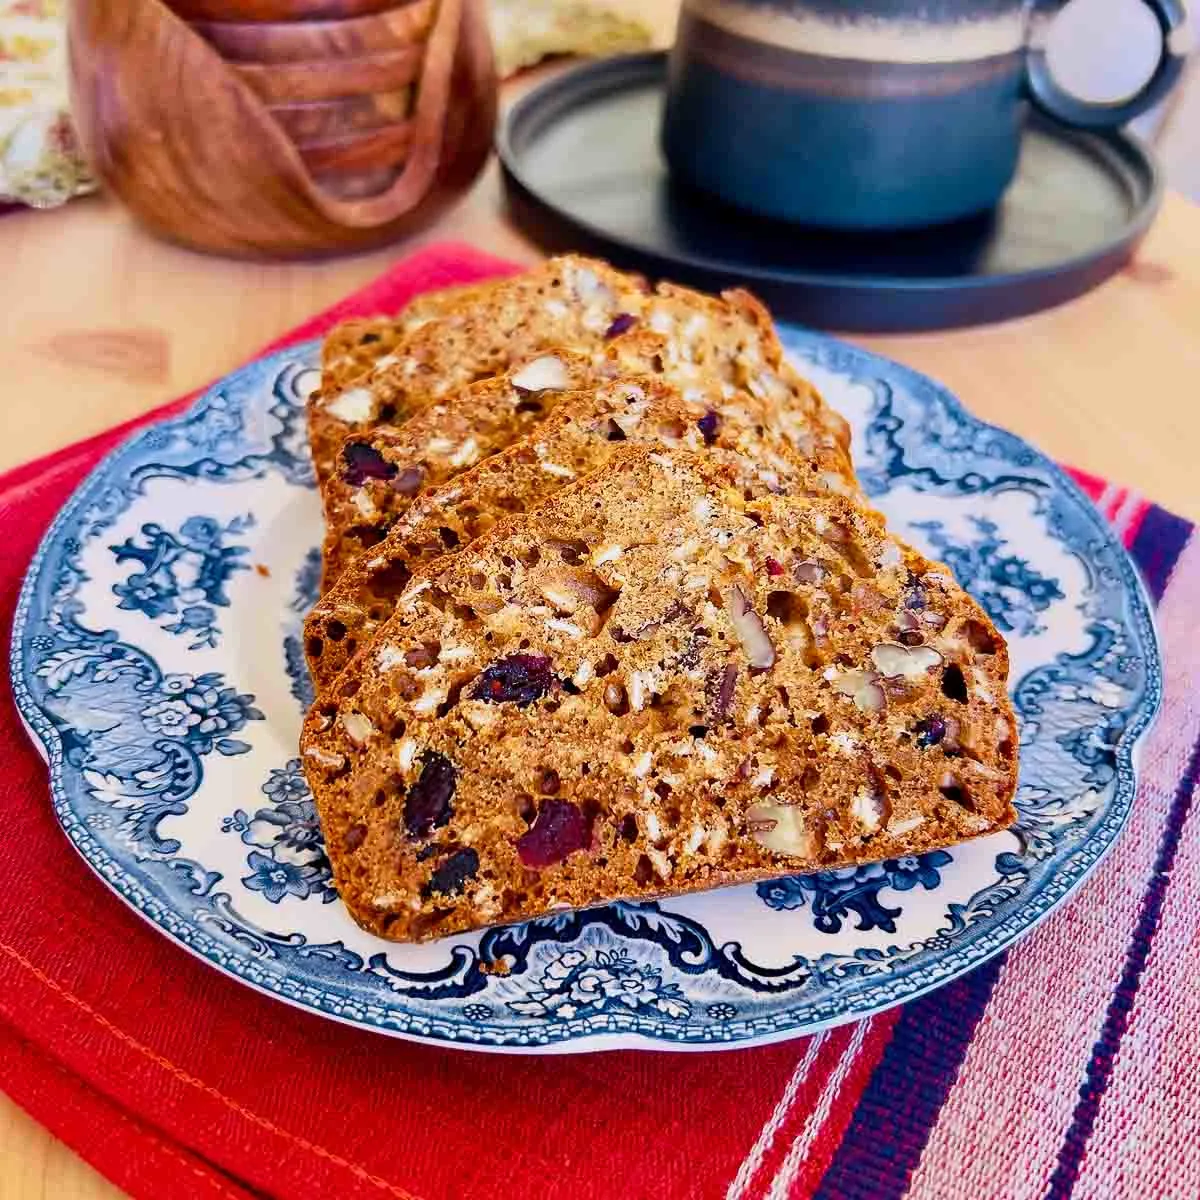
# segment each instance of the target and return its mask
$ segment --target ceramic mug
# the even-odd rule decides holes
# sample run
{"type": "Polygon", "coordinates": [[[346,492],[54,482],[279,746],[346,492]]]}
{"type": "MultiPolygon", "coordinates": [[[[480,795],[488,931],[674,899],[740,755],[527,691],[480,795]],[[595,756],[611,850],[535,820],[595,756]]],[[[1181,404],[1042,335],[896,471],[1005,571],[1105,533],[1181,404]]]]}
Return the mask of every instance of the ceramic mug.
{"type": "Polygon", "coordinates": [[[1162,98],[1179,76],[1189,43],[1184,0],[1146,0],[1162,30],[1162,46],[1156,71],[1136,95],[1117,103],[1092,103],[1069,94],[1056,82],[1046,62],[1045,33],[1064,0],[1059,0],[826,0],[684,0],[670,68],[662,140],[672,174],[739,207],[790,221],[846,229],[894,229],[939,223],[980,212],[996,205],[1015,172],[1027,100],[1059,122],[1092,129],[1123,124],[1162,98]]]}

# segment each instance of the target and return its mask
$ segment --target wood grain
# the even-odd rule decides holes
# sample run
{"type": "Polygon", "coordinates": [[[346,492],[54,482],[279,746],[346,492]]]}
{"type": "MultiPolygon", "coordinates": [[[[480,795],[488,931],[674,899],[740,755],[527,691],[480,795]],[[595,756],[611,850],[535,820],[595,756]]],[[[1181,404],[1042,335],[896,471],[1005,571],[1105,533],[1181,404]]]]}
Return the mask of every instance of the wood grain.
{"type": "Polygon", "coordinates": [[[341,137],[298,142],[300,156],[313,173],[351,173],[389,167],[403,161],[411,146],[413,135],[413,122],[407,121],[341,137]]]}
{"type": "Polygon", "coordinates": [[[207,42],[157,0],[129,0],[117,6],[105,0],[78,0],[69,8],[72,107],[81,140],[100,177],[147,227],[168,239],[202,249],[245,256],[299,257],[383,244],[426,224],[471,182],[489,153],[495,112],[495,77],[479,0],[439,0],[435,22],[423,44],[348,60],[332,59],[321,63],[227,64],[207,42]],[[393,182],[378,194],[347,200],[316,181],[298,149],[262,102],[314,101],[340,95],[396,90],[420,77],[409,138],[395,143],[395,161],[367,166],[401,168],[393,182]]]}
{"type": "Polygon", "coordinates": [[[119,1200],[124,1194],[74,1154],[4,1095],[0,1094],[0,1186],[0,1200],[119,1200]]]}
{"type": "Polygon", "coordinates": [[[344,97],[328,101],[273,106],[269,110],[271,116],[296,143],[332,138],[376,128],[402,120],[409,115],[413,89],[407,88],[392,92],[382,92],[371,95],[344,97]]]}
{"type": "Polygon", "coordinates": [[[362,17],[339,21],[235,22],[192,22],[192,27],[228,61],[255,63],[286,62],[312,62],[332,58],[350,58],[422,44],[431,27],[436,6],[434,0],[414,0],[402,7],[362,17]]]}
{"type": "Polygon", "coordinates": [[[348,59],[330,58],[308,62],[234,63],[231,69],[268,105],[296,102],[331,100],[339,97],[399,89],[414,83],[420,78],[424,54],[421,46],[409,46],[348,59]]]}
{"type": "Polygon", "coordinates": [[[169,343],[162,329],[81,329],[54,333],[43,343],[35,345],[34,349],[49,359],[69,366],[90,369],[140,382],[163,384],[167,381],[169,362],[169,343]]]}
{"type": "MultiPolygon", "coordinates": [[[[202,256],[151,238],[110,198],[79,200],[52,214],[23,212],[0,219],[0,254],[7,292],[22,299],[6,311],[5,337],[0,340],[0,412],[5,435],[0,442],[0,470],[114,425],[231,370],[273,337],[377,275],[399,256],[432,239],[463,240],[515,261],[534,262],[539,252],[503,218],[494,164],[459,205],[418,236],[392,249],[317,264],[236,262],[202,256]],[[128,331],[136,339],[157,330],[166,342],[165,377],[158,380],[45,351],[55,341],[96,332],[128,331]]],[[[942,380],[978,415],[1014,430],[1056,457],[1135,487],[1182,515],[1200,521],[1200,474],[1192,457],[1200,439],[1200,406],[1194,402],[1195,380],[1200,377],[1200,208],[1172,194],[1133,265],[1094,292],[1058,309],[1012,322],[946,333],[852,339],[942,380]]],[[[0,1200],[114,1200],[120,1193],[8,1100],[0,1097],[0,1200]]],[[[541,78],[535,71],[518,86],[528,86],[541,78]]]]}
{"type": "Polygon", "coordinates": [[[168,6],[186,20],[204,20],[254,22],[278,22],[290,20],[321,20],[351,18],[364,15],[371,15],[397,7],[406,0],[167,0],[168,6]]]}
{"type": "Polygon", "coordinates": [[[399,174],[399,169],[391,167],[377,167],[350,172],[340,171],[328,173],[313,172],[314,179],[320,187],[333,197],[350,200],[377,196],[392,186],[399,174]]]}

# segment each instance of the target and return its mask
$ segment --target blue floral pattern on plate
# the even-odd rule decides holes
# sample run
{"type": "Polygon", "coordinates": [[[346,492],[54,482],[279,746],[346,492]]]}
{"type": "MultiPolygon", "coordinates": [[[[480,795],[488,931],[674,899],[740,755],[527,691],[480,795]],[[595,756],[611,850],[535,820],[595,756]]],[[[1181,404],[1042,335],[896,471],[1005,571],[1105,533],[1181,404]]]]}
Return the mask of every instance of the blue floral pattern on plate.
{"type": "Polygon", "coordinates": [[[768,907],[779,910],[793,910],[811,905],[815,928],[830,935],[841,933],[844,921],[853,913],[857,918],[859,931],[878,929],[895,934],[896,920],[902,913],[902,908],[887,908],[880,903],[878,895],[885,887],[904,892],[919,885],[928,890],[934,890],[941,882],[939,870],[954,860],[948,851],[936,850],[920,856],[888,860],[863,866],[763,882],[756,885],[758,894],[768,907]]]}
{"type": "Polygon", "coordinates": [[[589,953],[578,950],[563,951],[551,959],[534,988],[526,991],[522,1000],[508,1001],[508,1008],[522,1015],[568,1021],[583,1013],[593,1013],[622,1008],[632,1011],[647,1009],[661,1013],[672,1020],[684,1020],[690,1013],[690,1006],[678,985],[663,983],[662,972],[643,961],[635,960],[628,951],[619,948],[610,951],[600,950],[589,953]]]}
{"type": "Polygon", "coordinates": [[[216,646],[219,634],[216,606],[229,607],[226,584],[235,571],[249,569],[243,558],[249,551],[245,545],[224,545],[225,536],[241,534],[253,526],[253,515],[237,516],[225,525],[205,516],[190,516],[174,534],[153,522],[142,525],[138,535],[110,548],[118,564],[137,563],[137,569],[111,587],[122,609],[138,610],[152,619],[171,617],[162,625],[170,633],[191,637],[190,649],[216,646]]]}
{"type": "Polygon", "coordinates": [[[1043,576],[1022,556],[1007,551],[1008,544],[994,521],[971,516],[970,523],[976,534],[969,543],[961,543],[946,535],[939,520],[914,522],[912,528],[924,532],[933,551],[946,563],[986,610],[998,628],[1006,634],[1017,632],[1027,635],[1044,632],[1037,616],[1065,596],[1057,580],[1043,576]]]}
{"type": "Polygon", "coordinates": [[[222,831],[239,833],[243,843],[254,848],[246,858],[251,873],[241,879],[243,887],[260,893],[271,902],[278,903],[288,895],[303,899],[314,896],[327,903],[337,898],[332,882],[331,868],[326,856],[316,809],[298,758],[293,758],[282,768],[272,768],[261,790],[270,802],[251,815],[239,808],[222,822],[222,831]]]}
{"type": "Polygon", "coordinates": [[[185,414],[143,432],[97,467],[56,519],[31,566],[19,603],[11,656],[14,690],[23,716],[49,761],[54,810],[72,843],[114,890],[171,936],[214,965],[289,1002],[369,1028],[471,1047],[557,1050],[663,1045],[733,1045],[797,1034],[880,1010],[952,979],[1013,942],[1062,901],[1110,847],[1127,817],[1134,790],[1134,749],[1159,704],[1161,673],[1149,608],[1131,563],[1091,505],[1056,467],[1016,437],[973,420],[945,390],[901,366],[818,335],[784,330],[789,350],[853,426],[860,479],[899,532],[949,563],[1010,636],[1013,697],[1021,719],[1022,767],[1016,828],[945,852],[649,904],[618,903],[416,947],[389,945],[356,928],[336,901],[312,803],[296,760],[296,735],[311,689],[303,663],[301,621],[317,590],[320,519],[304,435],[303,401],[317,381],[315,344],[277,353],[229,377],[185,414]]]}

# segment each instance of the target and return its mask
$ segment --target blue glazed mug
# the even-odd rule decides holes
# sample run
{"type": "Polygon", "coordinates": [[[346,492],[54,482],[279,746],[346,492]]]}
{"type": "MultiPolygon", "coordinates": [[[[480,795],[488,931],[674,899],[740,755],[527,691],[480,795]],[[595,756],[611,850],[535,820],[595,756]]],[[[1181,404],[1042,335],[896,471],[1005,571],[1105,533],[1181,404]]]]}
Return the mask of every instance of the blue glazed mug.
{"type": "Polygon", "coordinates": [[[672,174],[743,209],[806,224],[856,230],[912,228],[965,217],[995,206],[1014,175],[1028,102],[1060,122],[1090,129],[1124,124],[1165,96],[1180,74],[1189,41],[1184,0],[1146,0],[1163,32],[1157,69],[1136,95],[1117,103],[1093,103],[1070,95],[1056,82],[1046,61],[1045,32],[1065,0],[832,0],[684,0],[669,70],[662,143],[672,174]]]}

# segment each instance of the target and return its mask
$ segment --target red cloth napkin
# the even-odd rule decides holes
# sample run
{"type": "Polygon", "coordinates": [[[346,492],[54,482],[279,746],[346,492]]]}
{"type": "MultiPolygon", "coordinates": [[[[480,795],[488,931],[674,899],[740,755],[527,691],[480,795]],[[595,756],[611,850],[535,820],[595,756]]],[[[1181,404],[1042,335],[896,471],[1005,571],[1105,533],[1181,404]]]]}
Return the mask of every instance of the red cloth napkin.
{"type": "MultiPolygon", "coordinates": [[[[1196,989],[1154,958],[1153,936],[1200,887],[1200,871],[1172,896],[1165,886],[1175,854],[1200,853],[1200,833],[1184,829],[1200,753],[1192,753],[1200,717],[1185,701],[1200,674],[1200,653],[1176,627],[1175,609],[1190,613],[1200,589],[1200,556],[1185,550],[1191,526],[1100,481],[1085,481],[1142,561],[1157,596],[1174,669],[1167,702],[1179,705],[1169,734],[1146,753],[1147,812],[1076,902],[1012,952],[926,999],[850,1027],[770,1047],[719,1053],[615,1053],[572,1057],[504,1057],[416,1045],[336,1024],[262,996],[201,963],[143,922],[94,878],[60,832],[48,803],[44,765],[24,734],[8,695],[0,712],[0,1087],[117,1184],[136,1196],[463,1198],[751,1197],[755,1196],[1028,1198],[1089,1190],[1097,1197],[1200,1194],[1200,1160],[1187,1154],[1120,1153],[1121,1186],[1105,1191],[1107,1164],[1096,1145],[1120,1147],[1119,1132],[1144,1109],[1161,1113],[1177,1147],[1196,1147],[1196,1104],[1153,1109],[1156,1085],[1121,1042],[1143,980],[1183,989],[1186,1010],[1196,989]],[[1045,995],[1072,988],[1070,1031],[1045,995]]],[[[130,424],[0,477],[0,624],[7,640],[19,583],[45,526],[99,456],[128,435],[130,424]]],[[[416,292],[512,268],[467,248],[444,246],[424,251],[277,344],[314,335],[345,315],[394,310],[416,292]]],[[[1184,1037],[1154,1043],[1179,1072],[1197,1044],[1200,1012],[1184,1037]]],[[[1162,1033],[1151,1019],[1143,1036],[1162,1033]]]]}

